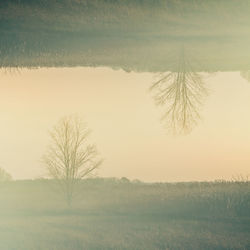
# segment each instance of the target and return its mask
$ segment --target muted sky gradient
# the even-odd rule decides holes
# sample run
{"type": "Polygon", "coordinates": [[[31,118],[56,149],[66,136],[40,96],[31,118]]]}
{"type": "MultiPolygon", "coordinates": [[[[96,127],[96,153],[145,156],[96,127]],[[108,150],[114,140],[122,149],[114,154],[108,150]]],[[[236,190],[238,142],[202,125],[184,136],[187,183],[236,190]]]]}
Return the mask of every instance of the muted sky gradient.
{"type": "Polygon", "coordinates": [[[35,178],[42,176],[44,172],[40,160],[43,153],[49,141],[48,131],[63,115],[78,114],[82,116],[92,130],[91,140],[95,142],[102,156],[105,160],[99,172],[100,176],[108,177],[112,176],[119,177],[125,176],[132,179],[136,178],[146,181],[185,181],[200,180],[229,179],[234,175],[241,174],[246,175],[250,173],[250,83],[242,78],[239,72],[217,73],[205,80],[210,92],[201,111],[203,119],[199,124],[188,136],[174,136],[167,133],[160,121],[162,110],[155,106],[148,89],[154,78],[154,74],[144,73],[127,73],[121,70],[115,71],[105,68],[63,68],[61,69],[46,69],[24,70],[15,74],[7,74],[1,73],[0,90],[0,110],[1,114],[0,131],[0,165],[18,179],[35,178]]]}

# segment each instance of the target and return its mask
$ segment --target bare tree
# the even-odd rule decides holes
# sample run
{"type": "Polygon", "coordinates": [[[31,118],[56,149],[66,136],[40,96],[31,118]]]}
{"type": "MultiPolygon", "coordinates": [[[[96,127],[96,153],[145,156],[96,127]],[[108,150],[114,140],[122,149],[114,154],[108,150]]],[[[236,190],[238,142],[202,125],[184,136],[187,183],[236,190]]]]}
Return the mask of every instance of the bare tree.
{"type": "Polygon", "coordinates": [[[6,183],[12,180],[12,176],[2,168],[0,168],[0,189],[1,191],[3,187],[4,187],[6,183]]]}
{"type": "Polygon", "coordinates": [[[55,179],[59,185],[60,190],[62,191],[69,206],[71,205],[75,190],[76,184],[82,179],[94,173],[95,170],[99,167],[102,162],[100,158],[95,145],[87,143],[87,139],[90,133],[90,131],[78,116],[69,116],[61,119],[55,127],[50,131],[51,143],[43,157],[43,161],[47,170],[49,176],[55,179]]]}
{"type": "Polygon", "coordinates": [[[0,168],[0,182],[2,182],[11,181],[12,179],[11,175],[4,170],[5,169],[0,168]]]}
{"type": "Polygon", "coordinates": [[[181,52],[176,66],[176,70],[165,74],[160,74],[160,79],[153,84],[150,89],[154,94],[154,98],[156,105],[164,106],[166,110],[162,118],[166,123],[167,127],[171,129],[175,134],[184,133],[190,132],[200,118],[199,109],[202,103],[203,97],[207,95],[207,90],[205,87],[202,76],[193,70],[190,62],[185,54],[184,48],[181,52]]]}
{"type": "Polygon", "coordinates": [[[243,78],[249,82],[250,82],[250,70],[246,70],[248,71],[241,71],[240,74],[243,78]]]}

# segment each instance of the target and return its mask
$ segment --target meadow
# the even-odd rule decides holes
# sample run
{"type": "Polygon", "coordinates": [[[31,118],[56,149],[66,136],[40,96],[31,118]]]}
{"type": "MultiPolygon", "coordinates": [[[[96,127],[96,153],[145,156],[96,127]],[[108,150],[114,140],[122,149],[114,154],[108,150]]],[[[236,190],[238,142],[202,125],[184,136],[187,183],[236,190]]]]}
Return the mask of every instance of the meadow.
{"type": "Polygon", "coordinates": [[[50,180],[40,180],[14,181],[6,183],[1,186],[0,199],[1,204],[0,213],[1,222],[0,227],[0,249],[148,249],[250,249],[250,183],[245,180],[205,182],[169,183],[145,183],[138,181],[130,181],[125,178],[121,179],[106,179],[98,178],[82,180],[77,189],[77,194],[73,201],[72,207],[67,206],[54,181],[50,180]]]}
{"type": "Polygon", "coordinates": [[[10,67],[45,67],[106,66],[127,71],[162,72],[173,70],[173,62],[179,55],[180,48],[184,46],[191,56],[190,60],[195,62],[194,68],[198,71],[240,71],[249,69],[250,61],[249,41],[250,9],[249,1],[239,0],[221,1],[191,0],[139,0],[135,1],[129,0],[64,0],[56,1],[38,0],[34,1],[26,0],[7,0],[0,3],[0,64],[1,68],[10,67]]]}
{"type": "Polygon", "coordinates": [[[34,1],[28,0],[8,0],[0,2],[0,13],[1,29],[7,28],[8,32],[15,30],[24,31],[56,32],[85,32],[86,35],[97,34],[111,35],[117,32],[121,34],[127,33],[148,34],[183,36],[191,35],[219,35],[226,34],[233,31],[239,34],[248,31],[249,20],[248,16],[250,5],[248,1],[240,0],[231,0],[227,1],[223,0],[213,0],[209,1],[203,0],[138,0],[134,1],[130,0],[53,0],[38,0],[34,1]]]}

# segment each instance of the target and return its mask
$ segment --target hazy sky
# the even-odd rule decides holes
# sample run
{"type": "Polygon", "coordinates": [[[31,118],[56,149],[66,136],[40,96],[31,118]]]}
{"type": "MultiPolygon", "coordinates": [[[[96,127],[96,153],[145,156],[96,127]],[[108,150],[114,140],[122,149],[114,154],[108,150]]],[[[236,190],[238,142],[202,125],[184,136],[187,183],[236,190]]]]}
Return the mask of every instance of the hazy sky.
{"type": "Polygon", "coordinates": [[[144,73],[127,73],[121,70],[115,71],[105,68],[63,68],[61,69],[46,69],[24,70],[19,74],[1,74],[0,89],[0,110],[1,114],[0,131],[0,166],[4,168],[16,178],[35,178],[43,175],[43,169],[40,160],[49,141],[48,131],[63,115],[78,114],[82,116],[92,130],[91,140],[96,143],[101,154],[105,160],[99,172],[100,176],[110,176],[136,178],[147,181],[213,180],[213,179],[230,178],[234,175],[241,174],[246,175],[250,173],[250,83],[243,79],[238,72],[218,73],[206,79],[206,84],[210,91],[210,95],[205,101],[204,106],[201,112],[203,118],[199,125],[187,136],[174,136],[167,133],[160,121],[162,110],[155,106],[148,89],[154,78],[154,74],[144,73]]]}

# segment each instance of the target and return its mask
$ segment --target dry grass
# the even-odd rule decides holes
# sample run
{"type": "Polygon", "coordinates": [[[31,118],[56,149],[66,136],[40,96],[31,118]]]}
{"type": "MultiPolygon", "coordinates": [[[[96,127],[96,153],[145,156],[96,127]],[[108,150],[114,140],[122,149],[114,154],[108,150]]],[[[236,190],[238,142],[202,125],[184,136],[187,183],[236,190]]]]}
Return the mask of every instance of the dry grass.
{"type": "Polygon", "coordinates": [[[1,221],[0,230],[0,249],[83,249],[248,249],[250,245],[249,235],[250,229],[250,186],[248,181],[201,183],[153,184],[124,182],[114,179],[96,179],[94,180],[86,180],[81,183],[78,190],[79,195],[75,198],[72,209],[68,209],[61,195],[53,190],[53,182],[44,180],[11,182],[1,189],[0,196],[1,205],[0,214],[1,221]]]}
{"type": "Polygon", "coordinates": [[[22,29],[61,31],[72,31],[83,32],[96,30],[96,32],[114,32],[118,30],[123,32],[136,33],[157,33],[178,35],[199,34],[218,34],[232,32],[243,33],[248,32],[248,28],[250,23],[249,17],[250,5],[248,1],[240,0],[237,1],[233,0],[228,1],[224,0],[217,1],[195,0],[157,0],[153,1],[141,0],[134,1],[128,0],[123,1],[89,0],[84,0],[74,1],[70,0],[60,1],[49,1],[43,0],[34,2],[25,0],[17,1],[8,0],[0,4],[1,27],[5,27],[8,31],[10,27],[22,29]]]}

